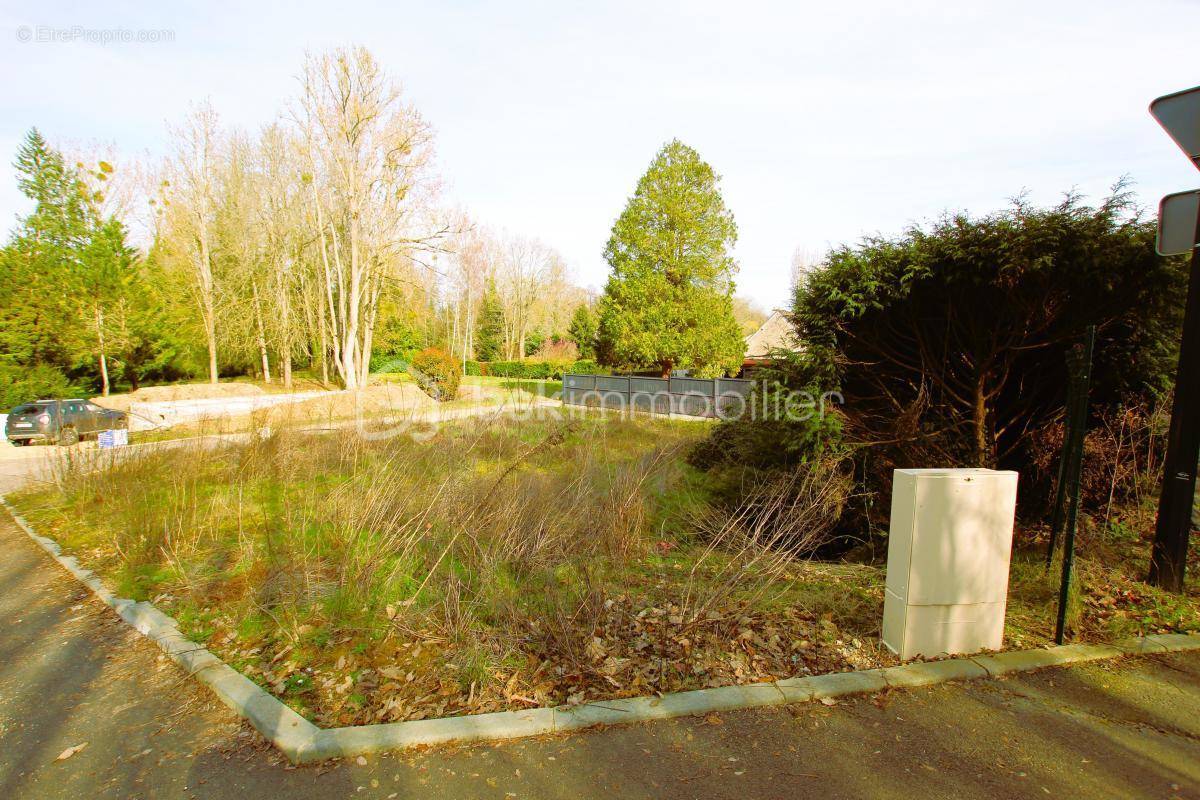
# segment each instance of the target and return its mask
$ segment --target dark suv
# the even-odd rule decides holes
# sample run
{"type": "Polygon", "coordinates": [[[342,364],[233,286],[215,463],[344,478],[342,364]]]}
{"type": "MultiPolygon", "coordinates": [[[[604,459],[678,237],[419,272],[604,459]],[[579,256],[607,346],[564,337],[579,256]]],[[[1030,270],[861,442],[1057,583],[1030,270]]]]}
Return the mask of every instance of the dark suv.
{"type": "Polygon", "coordinates": [[[56,443],[60,445],[75,445],[83,436],[95,434],[100,431],[127,427],[127,415],[122,412],[104,408],[82,399],[64,399],[60,400],[40,400],[15,407],[7,416],[5,433],[9,441],[18,446],[28,445],[38,441],[56,443]]]}

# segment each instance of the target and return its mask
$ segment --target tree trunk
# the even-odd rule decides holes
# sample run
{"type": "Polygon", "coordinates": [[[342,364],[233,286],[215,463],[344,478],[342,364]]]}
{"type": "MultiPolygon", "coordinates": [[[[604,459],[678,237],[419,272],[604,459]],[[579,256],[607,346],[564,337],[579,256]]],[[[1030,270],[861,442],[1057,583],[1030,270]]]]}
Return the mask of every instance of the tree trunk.
{"type": "Polygon", "coordinates": [[[324,300],[322,299],[321,315],[319,319],[319,326],[320,365],[322,385],[328,388],[329,382],[328,353],[328,346],[326,312],[324,300]]]}
{"type": "MultiPolygon", "coordinates": [[[[322,319],[330,326],[332,356],[337,373],[345,380],[344,370],[342,329],[344,305],[338,302],[344,295],[343,272],[340,256],[340,252],[337,248],[337,232],[331,226],[329,231],[333,246],[338,289],[336,300],[334,290],[334,270],[330,267],[328,247],[322,209],[314,181],[313,188],[313,199],[320,235],[320,249],[325,280],[322,301],[324,306],[322,319]]],[[[322,367],[325,382],[328,386],[329,377],[326,356],[330,351],[323,340],[323,357],[322,367]]],[[[324,323],[321,327],[322,339],[326,334],[324,323]]]]}
{"type": "Polygon", "coordinates": [[[265,329],[261,305],[259,298],[256,281],[252,281],[252,292],[255,311],[257,334],[257,341],[259,349],[263,378],[266,383],[271,383],[268,348],[265,336],[265,329]]]}
{"type": "Polygon", "coordinates": [[[357,210],[351,205],[349,228],[350,263],[349,268],[349,295],[347,299],[347,318],[343,333],[343,375],[346,390],[357,390],[360,386],[360,370],[359,329],[361,309],[362,278],[363,274],[359,237],[360,224],[357,215],[357,210]]]}
{"type": "Polygon", "coordinates": [[[988,468],[993,467],[994,455],[988,424],[988,418],[987,397],[985,389],[985,373],[981,372],[977,378],[974,392],[972,420],[974,447],[974,461],[977,467],[988,468]]]}
{"type": "Polygon", "coordinates": [[[209,378],[211,384],[218,384],[219,380],[218,375],[217,354],[217,350],[215,328],[215,323],[211,316],[205,318],[205,329],[207,346],[209,358],[209,378]]]}
{"type": "Polygon", "coordinates": [[[205,330],[209,359],[209,383],[216,385],[219,381],[217,359],[217,349],[215,327],[215,305],[212,266],[205,216],[201,213],[199,242],[200,250],[200,262],[197,267],[199,274],[201,309],[205,330]]]}
{"type": "Polygon", "coordinates": [[[365,315],[364,326],[363,343],[360,352],[360,379],[359,384],[361,388],[366,388],[370,379],[370,360],[373,348],[373,336],[377,314],[379,295],[379,289],[375,288],[370,294],[369,304],[365,315]]]}
{"type": "Polygon", "coordinates": [[[98,343],[99,363],[99,368],[102,380],[102,395],[106,397],[110,395],[110,381],[107,366],[105,338],[104,335],[104,315],[102,306],[97,305],[96,310],[96,319],[98,343]]]}
{"type": "Polygon", "coordinates": [[[287,390],[291,390],[293,386],[292,363],[293,338],[290,301],[284,295],[282,304],[282,330],[278,356],[284,386],[287,390]]]}

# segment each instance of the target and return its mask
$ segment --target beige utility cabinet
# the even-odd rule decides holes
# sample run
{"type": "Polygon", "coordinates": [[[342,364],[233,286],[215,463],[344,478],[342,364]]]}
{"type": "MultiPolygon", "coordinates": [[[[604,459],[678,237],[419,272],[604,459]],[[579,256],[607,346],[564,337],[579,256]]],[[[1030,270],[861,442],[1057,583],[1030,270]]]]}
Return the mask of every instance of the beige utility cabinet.
{"type": "Polygon", "coordinates": [[[894,473],[883,626],[883,643],[903,659],[999,649],[1002,645],[1018,477],[1017,472],[982,469],[902,469],[894,473]]]}

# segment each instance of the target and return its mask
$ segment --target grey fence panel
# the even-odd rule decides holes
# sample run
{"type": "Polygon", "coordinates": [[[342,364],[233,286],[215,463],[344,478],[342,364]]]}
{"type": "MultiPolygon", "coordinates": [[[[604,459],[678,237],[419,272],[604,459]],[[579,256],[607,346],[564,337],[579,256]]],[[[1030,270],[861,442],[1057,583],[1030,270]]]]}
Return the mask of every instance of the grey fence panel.
{"type": "Polygon", "coordinates": [[[607,409],[618,410],[624,410],[629,407],[630,397],[629,393],[615,390],[609,390],[607,391],[598,389],[593,393],[598,396],[600,406],[607,409]]]}
{"type": "Polygon", "coordinates": [[[754,381],[745,379],[719,378],[715,380],[715,395],[722,395],[735,393],[745,397],[749,397],[753,386],[754,381]]]}
{"type": "Polygon", "coordinates": [[[563,378],[564,389],[580,389],[587,390],[594,389],[596,384],[596,376],[592,375],[585,375],[565,374],[563,378]]]}
{"type": "Polygon", "coordinates": [[[652,394],[661,392],[666,393],[670,393],[670,384],[669,380],[661,378],[631,377],[629,380],[631,392],[649,393],[652,394]]]}
{"type": "Polygon", "coordinates": [[[672,406],[670,393],[664,391],[656,392],[636,391],[631,393],[630,397],[632,410],[650,413],[663,414],[670,414],[672,406]]]}
{"type": "Polygon", "coordinates": [[[748,397],[736,392],[726,392],[718,395],[715,399],[715,407],[716,415],[723,419],[730,419],[739,417],[747,411],[750,402],[748,397]]]}
{"type": "Polygon", "coordinates": [[[563,403],[573,405],[594,407],[599,405],[599,398],[593,389],[570,388],[564,388],[563,393],[563,403]]]}
{"type": "Polygon", "coordinates": [[[564,375],[563,403],[570,405],[596,407],[617,410],[632,410],[649,413],[728,418],[738,415],[746,410],[753,382],[748,380],[734,379],[657,378],[579,375],[564,375]]]}
{"type": "Polygon", "coordinates": [[[673,394],[695,394],[709,396],[713,396],[715,388],[715,381],[711,379],[680,378],[672,377],[670,380],[670,386],[669,391],[673,394]]]}
{"type": "Polygon", "coordinates": [[[672,394],[674,413],[692,416],[701,416],[706,417],[715,416],[715,410],[714,401],[712,397],[696,393],[688,393],[686,394],[672,394]]]}
{"type": "Polygon", "coordinates": [[[626,377],[602,376],[595,376],[595,388],[603,392],[614,391],[628,393],[630,379],[626,377]]]}

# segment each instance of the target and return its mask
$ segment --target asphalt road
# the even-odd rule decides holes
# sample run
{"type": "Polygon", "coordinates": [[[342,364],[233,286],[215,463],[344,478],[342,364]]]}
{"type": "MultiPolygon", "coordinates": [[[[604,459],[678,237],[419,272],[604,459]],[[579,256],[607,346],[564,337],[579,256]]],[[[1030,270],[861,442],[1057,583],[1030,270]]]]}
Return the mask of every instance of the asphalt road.
{"type": "Polygon", "coordinates": [[[322,798],[720,798],[994,798],[1027,797],[1200,798],[1200,653],[1130,659],[1044,671],[1012,678],[888,693],[842,701],[832,706],[809,704],[648,723],[503,744],[435,748],[294,768],[87,593],[5,518],[0,520],[0,754],[0,798],[11,800],[70,798],[322,798]],[[61,761],[58,756],[80,745],[84,747],[61,761]]]}

